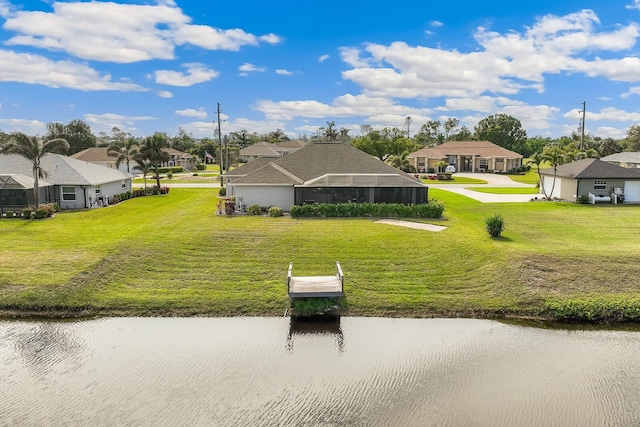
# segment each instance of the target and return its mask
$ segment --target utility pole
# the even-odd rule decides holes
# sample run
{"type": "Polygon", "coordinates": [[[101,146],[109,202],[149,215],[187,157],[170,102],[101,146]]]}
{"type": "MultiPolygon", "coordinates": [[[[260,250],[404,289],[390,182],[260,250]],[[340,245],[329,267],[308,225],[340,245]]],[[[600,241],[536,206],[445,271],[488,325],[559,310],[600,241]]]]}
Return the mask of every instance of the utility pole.
{"type": "MultiPolygon", "coordinates": [[[[220,112],[221,114],[220,107],[220,103],[217,103],[217,116],[218,134],[219,152],[219,156],[218,161],[219,159],[220,175],[222,176],[223,172],[223,155],[222,142],[221,129],[220,112]]],[[[222,184],[222,177],[221,178],[221,186],[222,184]]]]}
{"type": "Polygon", "coordinates": [[[228,136],[226,135],[224,136],[225,156],[225,170],[228,171],[229,169],[230,164],[229,161],[229,153],[228,140],[228,136]]]}
{"type": "Polygon", "coordinates": [[[582,110],[581,129],[581,137],[580,150],[582,151],[584,148],[585,127],[586,104],[585,100],[582,104],[583,108],[582,110]]]}

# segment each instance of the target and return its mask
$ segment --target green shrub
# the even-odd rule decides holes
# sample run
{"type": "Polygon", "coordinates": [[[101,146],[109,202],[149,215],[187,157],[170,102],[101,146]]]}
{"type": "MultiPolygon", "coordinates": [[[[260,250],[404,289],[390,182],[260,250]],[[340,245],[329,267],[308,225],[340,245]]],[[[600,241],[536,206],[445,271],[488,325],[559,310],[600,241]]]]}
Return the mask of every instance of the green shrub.
{"type": "Polygon", "coordinates": [[[196,167],[197,170],[206,170],[206,166],[207,165],[199,163],[201,164],[197,164],[196,167]]]}
{"type": "Polygon", "coordinates": [[[219,191],[218,192],[219,196],[223,196],[222,197],[226,196],[226,187],[220,187],[219,191]]]}
{"type": "Polygon", "coordinates": [[[25,219],[30,219],[35,216],[34,208],[32,207],[27,207],[22,210],[22,217],[25,219]]]}
{"type": "Polygon", "coordinates": [[[169,170],[167,173],[167,177],[168,179],[172,179],[173,177],[173,171],[169,170]]]}
{"type": "Polygon", "coordinates": [[[611,295],[612,296],[592,297],[585,297],[577,299],[563,300],[551,300],[546,302],[545,312],[556,320],[567,321],[588,321],[607,322],[636,321],[640,320],[640,300],[623,296],[611,295]]]}
{"type": "Polygon", "coordinates": [[[7,211],[6,213],[6,217],[9,218],[13,218],[14,216],[14,215],[13,211],[7,211]]]}
{"type": "Polygon", "coordinates": [[[197,173],[193,173],[192,176],[199,176],[199,174],[197,173]]]}
{"type": "Polygon", "coordinates": [[[491,237],[499,237],[502,233],[504,229],[504,218],[499,214],[495,214],[485,220],[485,223],[487,231],[491,237]]]}
{"type": "Polygon", "coordinates": [[[576,203],[581,204],[586,204],[589,202],[588,197],[587,195],[579,195],[576,199],[576,203]]]}
{"type": "Polygon", "coordinates": [[[179,166],[176,166],[172,167],[162,167],[158,168],[158,172],[162,174],[168,174],[169,172],[176,173],[180,173],[184,171],[183,167],[179,166]]]}
{"type": "Polygon", "coordinates": [[[48,217],[51,216],[51,212],[49,208],[48,207],[44,205],[40,205],[39,207],[35,209],[35,218],[38,219],[43,219],[48,217]]]}
{"type": "Polygon", "coordinates": [[[439,202],[432,199],[427,203],[414,205],[392,204],[382,203],[378,204],[374,203],[354,203],[332,204],[310,204],[291,206],[291,217],[386,217],[441,218],[445,207],[439,202]]]}
{"type": "Polygon", "coordinates": [[[271,208],[270,206],[268,213],[270,217],[279,217],[283,216],[283,212],[282,208],[274,206],[272,206],[271,208]]]}
{"type": "Polygon", "coordinates": [[[427,174],[428,173],[432,174],[435,173],[435,169],[431,167],[432,168],[428,168],[427,170],[427,174]]]}
{"type": "Polygon", "coordinates": [[[261,207],[257,204],[253,204],[249,206],[248,206],[246,211],[248,215],[261,215],[262,213],[261,207]]]}

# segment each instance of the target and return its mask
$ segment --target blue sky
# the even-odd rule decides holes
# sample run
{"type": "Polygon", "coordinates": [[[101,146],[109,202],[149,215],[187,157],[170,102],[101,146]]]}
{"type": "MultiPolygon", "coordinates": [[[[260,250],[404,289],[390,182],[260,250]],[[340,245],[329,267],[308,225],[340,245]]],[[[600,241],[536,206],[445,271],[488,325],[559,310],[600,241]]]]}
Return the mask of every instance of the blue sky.
{"type": "Polygon", "coordinates": [[[586,101],[586,131],[595,136],[621,138],[631,125],[640,123],[640,0],[470,1],[387,3],[327,0],[322,2],[270,1],[215,2],[190,0],[124,1],[38,1],[0,0],[0,129],[6,132],[18,130],[32,134],[44,133],[46,122],[81,119],[89,123],[95,133],[117,127],[142,137],[161,130],[174,136],[180,127],[198,137],[213,136],[218,101],[221,105],[223,134],[243,129],[261,134],[280,128],[289,135],[312,134],[329,120],[358,136],[362,123],[376,128],[402,126],[407,115],[412,118],[412,134],[426,121],[456,117],[470,129],[485,116],[504,112],[519,119],[529,135],[558,137],[578,128],[582,105],[586,101]]]}

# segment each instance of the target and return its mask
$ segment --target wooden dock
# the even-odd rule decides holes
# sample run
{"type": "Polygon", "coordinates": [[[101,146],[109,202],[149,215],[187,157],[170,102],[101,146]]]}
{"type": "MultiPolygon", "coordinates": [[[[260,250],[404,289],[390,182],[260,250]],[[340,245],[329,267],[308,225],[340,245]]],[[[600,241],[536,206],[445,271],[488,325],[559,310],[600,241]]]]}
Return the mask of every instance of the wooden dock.
{"type": "Polygon", "coordinates": [[[292,276],[292,269],[293,263],[289,263],[287,282],[287,288],[289,297],[292,302],[296,299],[309,298],[331,298],[344,296],[344,276],[339,262],[336,262],[336,275],[330,276],[292,276]]]}

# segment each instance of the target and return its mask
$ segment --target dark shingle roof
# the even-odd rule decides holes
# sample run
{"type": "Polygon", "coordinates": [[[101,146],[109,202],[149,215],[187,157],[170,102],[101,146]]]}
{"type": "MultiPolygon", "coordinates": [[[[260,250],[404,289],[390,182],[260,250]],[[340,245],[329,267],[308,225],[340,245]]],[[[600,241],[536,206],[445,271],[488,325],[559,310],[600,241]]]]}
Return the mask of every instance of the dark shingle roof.
{"type": "Polygon", "coordinates": [[[418,185],[422,185],[420,180],[399,170],[360,150],[342,143],[313,143],[282,158],[276,160],[242,178],[238,179],[234,184],[285,184],[296,185],[329,174],[397,174],[409,179],[418,185]]]}
{"type": "MultiPolygon", "coordinates": [[[[625,168],[597,159],[585,159],[562,165],[557,166],[557,176],[578,179],[628,179],[635,178],[640,179],[640,169],[625,168]]],[[[554,175],[553,167],[550,168],[541,170],[540,173],[544,175],[554,175]]]]}
{"type": "Polygon", "coordinates": [[[259,157],[244,164],[224,174],[225,177],[230,177],[245,176],[263,167],[269,163],[275,160],[272,158],[259,157]]]}

